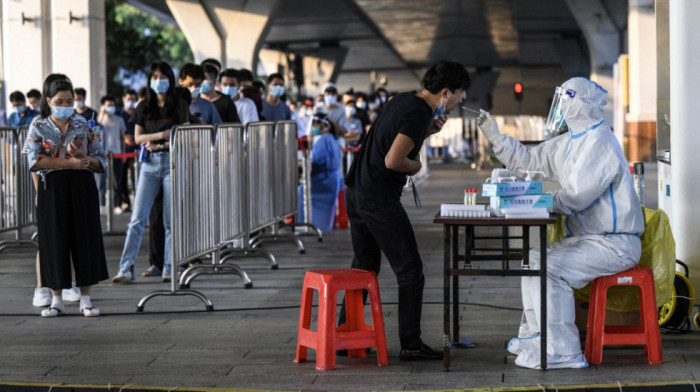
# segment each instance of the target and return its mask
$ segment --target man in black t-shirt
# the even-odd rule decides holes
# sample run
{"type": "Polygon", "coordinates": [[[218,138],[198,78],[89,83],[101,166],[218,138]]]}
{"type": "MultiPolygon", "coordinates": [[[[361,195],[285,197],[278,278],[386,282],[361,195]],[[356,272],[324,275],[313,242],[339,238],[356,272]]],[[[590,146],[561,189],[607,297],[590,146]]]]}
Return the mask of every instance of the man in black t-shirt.
{"type": "MultiPolygon", "coordinates": [[[[442,359],[442,352],[434,350],[423,343],[420,337],[420,326],[424,281],[423,266],[410,221],[400,201],[402,189],[406,182],[406,176],[416,174],[422,168],[419,153],[425,138],[440,131],[446,120],[446,115],[466,97],[465,91],[469,86],[470,80],[466,69],[460,64],[442,61],[435,64],[427,71],[422,80],[423,91],[398,94],[385,105],[381,113],[371,127],[346,177],[347,193],[346,205],[350,223],[354,256],[352,267],[379,273],[382,252],[385,254],[397,278],[399,289],[399,334],[401,346],[400,360],[419,360],[442,359]]],[[[341,324],[344,320],[344,307],[341,313],[341,324]]]]}

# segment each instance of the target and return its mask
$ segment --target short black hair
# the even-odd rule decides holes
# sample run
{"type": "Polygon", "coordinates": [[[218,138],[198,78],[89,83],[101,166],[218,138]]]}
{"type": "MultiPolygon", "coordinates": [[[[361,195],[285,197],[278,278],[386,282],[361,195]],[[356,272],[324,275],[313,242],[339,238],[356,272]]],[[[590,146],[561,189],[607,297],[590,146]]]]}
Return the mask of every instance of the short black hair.
{"type": "Polygon", "coordinates": [[[241,74],[238,70],[229,68],[222,71],[220,75],[220,78],[227,77],[235,78],[239,82],[241,78],[241,74]]]}
{"type": "Polygon", "coordinates": [[[35,98],[40,99],[41,97],[41,93],[39,90],[35,89],[31,89],[26,93],[27,98],[35,98]]]}
{"type": "Polygon", "coordinates": [[[222,65],[220,61],[213,58],[208,58],[204,60],[199,64],[203,67],[206,65],[210,65],[215,67],[217,73],[222,69],[222,65]]]}
{"type": "Polygon", "coordinates": [[[260,89],[264,89],[265,87],[265,86],[261,81],[255,80],[252,83],[252,85],[256,88],[260,89]]]}
{"type": "Polygon", "coordinates": [[[329,93],[337,95],[338,93],[337,87],[331,85],[331,86],[326,87],[324,91],[324,95],[326,93],[329,93]]]}
{"type": "Polygon", "coordinates": [[[252,81],[254,80],[254,76],[252,72],[250,70],[246,69],[240,69],[240,75],[239,82],[242,81],[252,81]]]}
{"type": "Polygon", "coordinates": [[[356,102],[354,101],[356,100],[351,99],[345,102],[345,104],[346,106],[350,104],[354,106],[356,102]]]}
{"type": "Polygon", "coordinates": [[[74,91],[74,95],[85,97],[86,97],[86,90],[83,88],[75,88],[74,91]]]}
{"type": "Polygon", "coordinates": [[[275,79],[281,79],[284,83],[284,78],[282,74],[278,73],[274,73],[272,74],[271,74],[267,77],[266,84],[267,85],[271,84],[274,80],[275,79]]]}
{"type": "Polygon", "coordinates": [[[218,73],[220,68],[218,68],[215,66],[209,63],[205,64],[203,63],[202,67],[203,71],[204,74],[215,81],[217,80],[218,73]]]}
{"type": "Polygon", "coordinates": [[[446,88],[453,92],[458,89],[468,90],[470,83],[470,78],[465,67],[459,63],[448,61],[438,61],[431,66],[426,72],[421,81],[423,88],[433,94],[437,94],[441,89],[446,88]]]}
{"type": "Polygon", "coordinates": [[[24,94],[20,91],[15,91],[11,93],[9,97],[10,102],[26,102],[26,100],[24,94]]]}
{"type": "Polygon", "coordinates": [[[387,90],[383,87],[380,87],[376,89],[377,96],[379,92],[383,92],[388,96],[389,94],[387,90]]]}
{"type": "Polygon", "coordinates": [[[188,76],[195,80],[199,79],[200,80],[204,80],[204,72],[202,66],[196,64],[190,63],[186,63],[181,67],[179,74],[179,79],[182,80],[186,79],[188,76]]]}
{"type": "Polygon", "coordinates": [[[126,89],[123,95],[123,96],[132,95],[137,96],[137,92],[135,90],[131,89],[126,89]]]}
{"type": "Polygon", "coordinates": [[[140,88],[139,87],[138,93],[138,97],[141,98],[145,98],[149,89],[148,87],[144,86],[140,88]]]}
{"type": "Polygon", "coordinates": [[[100,100],[100,104],[103,105],[108,101],[111,101],[116,103],[116,100],[114,96],[108,95],[104,95],[100,100]]]}

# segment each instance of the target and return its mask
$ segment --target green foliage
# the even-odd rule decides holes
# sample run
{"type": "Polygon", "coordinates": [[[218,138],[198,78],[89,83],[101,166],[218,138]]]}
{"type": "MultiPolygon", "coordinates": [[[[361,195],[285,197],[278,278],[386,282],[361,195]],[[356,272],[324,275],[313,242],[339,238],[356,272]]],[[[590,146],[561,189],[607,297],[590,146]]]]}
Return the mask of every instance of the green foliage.
{"type": "Polygon", "coordinates": [[[105,5],[106,44],[108,92],[118,97],[123,94],[123,85],[120,76],[120,69],[126,71],[126,76],[140,72],[146,72],[153,61],[165,61],[174,66],[179,66],[187,62],[193,62],[193,56],[188,43],[179,28],[175,26],[161,24],[156,18],[140,11],[122,0],[106,0],[105,5]]]}

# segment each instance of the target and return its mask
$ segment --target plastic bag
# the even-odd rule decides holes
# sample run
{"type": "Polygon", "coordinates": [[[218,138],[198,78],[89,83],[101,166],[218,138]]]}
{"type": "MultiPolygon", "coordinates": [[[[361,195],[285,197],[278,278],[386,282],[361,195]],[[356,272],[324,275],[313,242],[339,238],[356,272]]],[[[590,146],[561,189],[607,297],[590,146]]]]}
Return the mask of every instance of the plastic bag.
{"type": "MultiPolygon", "coordinates": [[[[653,210],[643,207],[645,222],[645,231],[641,236],[641,242],[642,250],[639,265],[649,266],[653,270],[657,305],[660,306],[670,301],[672,297],[675,274],[675,245],[668,216],[663,210],[653,210]]],[[[639,310],[638,287],[613,286],[608,290],[607,309],[617,312],[630,312],[639,310]]],[[[561,240],[566,234],[564,227],[564,221],[565,217],[560,215],[555,225],[548,225],[547,232],[547,242],[555,242],[561,240]]],[[[590,295],[590,284],[574,292],[575,298],[588,303],[590,295]]]]}

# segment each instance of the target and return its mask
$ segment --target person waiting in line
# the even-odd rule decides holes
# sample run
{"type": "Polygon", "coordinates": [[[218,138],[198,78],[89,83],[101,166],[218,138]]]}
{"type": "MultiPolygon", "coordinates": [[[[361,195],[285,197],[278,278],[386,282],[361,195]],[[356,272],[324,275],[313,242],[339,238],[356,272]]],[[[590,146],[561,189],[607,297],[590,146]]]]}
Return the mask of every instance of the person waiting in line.
{"type": "Polygon", "coordinates": [[[175,91],[175,77],[170,66],[163,61],[151,64],[148,75],[149,87],[145,101],[137,107],[131,119],[135,126],[135,140],[137,144],[146,146],[151,152],[148,161],[142,164],[137,186],[132,216],[130,221],[117,275],[112,278],[112,282],[127,282],[135,278],[134,266],[140,247],[146,220],[157,193],[162,187],[163,193],[163,217],[165,233],[164,262],[162,280],[166,282],[170,281],[171,269],[170,169],[169,144],[171,128],[175,126],[189,123],[189,103],[179,98],[175,91]]]}
{"type": "Polygon", "coordinates": [[[146,96],[149,90],[149,87],[145,86],[142,86],[144,87],[139,88],[137,93],[138,99],[138,100],[135,107],[136,107],[141,103],[146,100],[146,96]]]}
{"type": "Polygon", "coordinates": [[[191,102],[189,107],[191,116],[193,123],[215,125],[221,123],[221,118],[214,104],[207,100],[200,97],[201,93],[201,86],[204,80],[204,72],[201,66],[187,62],[181,69],[179,73],[178,82],[180,86],[189,89],[191,96],[191,102]]]}
{"type": "MultiPolygon", "coordinates": [[[[135,109],[137,101],[137,93],[132,89],[127,89],[122,96],[122,106],[117,113],[121,117],[125,124],[127,129],[124,136],[124,153],[134,153],[138,148],[134,140],[134,124],[129,121],[135,109]]],[[[133,170],[133,165],[136,158],[128,158],[120,160],[123,169],[119,180],[119,184],[117,190],[121,195],[122,204],[120,205],[121,211],[117,209],[114,213],[131,212],[131,203],[128,183],[130,178],[135,184],[135,176],[133,170]]]]}
{"type": "MultiPolygon", "coordinates": [[[[339,136],[333,125],[327,118],[325,114],[319,113],[312,117],[311,133],[315,138],[312,150],[311,191],[311,200],[312,206],[311,221],[320,231],[332,231],[335,214],[335,207],[342,178],[339,172],[341,153],[338,141],[339,136]]],[[[300,219],[305,219],[303,215],[303,198],[300,194],[299,203],[300,219]]],[[[303,190],[300,185],[299,192],[303,190]]]]}
{"type": "Polygon", "coordinates": [[[263,101],[262,117],[264,117],[265,121],[276,121],[291,120],[291,110],[281,98],[284,94],[285,90],[284,83],[284,77],[278,73],[274,73],[269,75],[266,82],[266,87],[267,93],[263,101]]]}
{"type": "Polygon", "coordinates": [[[27,102],[30,108],[38,112],[41,99],[41,92],[36,89],[31,89],[27,92],[26,96],[27,98],[27,102]]]}
{"type": "Polygon", "coordinates": [[[327,117],[334,125],[337,131],[341,134],[345,134],[346,130],[343,125],[345,116],[345,106],[338,103],[338,92],[336,87],[333,83],[329,82],[325,84],[323,99],[323,105],[316,109],[316,113],[324,113],[327,117]]]}
{"type": "Polygon", "coordinates": [[[368,110],[368,99],[367,95],[359,91],[356,95],[356,103],[355,105],[357,109],[356,116],[362,122],[363,134],[370,130],[371,122],[368,110]]]}
{"type": "Polygon", "coordinates": [[[218,75],[218,70],[214,65],[208,64],[203,64],[202,68],[204,72],[204,80],[201,85],[200,97],[214,104],[215,107],[221,118],[221,122],[226,123],[239,123],[241,122],[236,108],[230,97],[221,93],[216,90],[218,75]]]}
{"type": "Polygon", "coordinates": [[[21,126],[25,125],[29,125],[32,121],[40,113],[27,106],[25,97],[23,93],[19,91],[12,92],[9,97],[12,108],[12,112],[8,118],[8,125],[17,129],[21,126]]]}
{"type": "MultiPolygon", "coordinates": [[[[120,154],[124,151],[126,126],[122,117],[117,114],[116,109],[116,98],[107,94],[100,99],[101,104],[100,111],[97,122],[103,127],[103,132],[102,140],[105,152],[116,154],[120,154]]],[[[114,191],[113,196],[112,205],[114,209],[121,213],[122,197],[118,184],[121,177],[122,167],[122,163],[121,159],[113,159],[112,166],[113,184],[110,185],[114,191]]],[[[100,181],[100,202],[101,206],[105,206],[106,185],[107,173],[102,173],[100,181]]]]}
{"type": "Polygon", "coordinates": [[[353,88],[350,88],[350,89],[344,92],[342,96],[342,103],[345,105],[348,101],[353,100],[351,101],[356,101],[356,99],[355,92],[353,88]]]}
{"type": "Polygon", "coordinates": [[[83,88],[76,88],[74,92],[75,96],[74,108],[76,113],[82,116],[87,120],[96,121],[98,114],[95,110],[86,105],[86,90],[83,88]]]}
{"type": "Polygon", "coordinates": [[[51,305],[40,313],[44,317],[55,317],[65,312],[60,290],[72,287],[71,260],[74,267],[76,284],[80,289],[80,311],[85,317],[100,316],[99,309],[92,306],[90,296],[92,286],[108,277],[99,212],[98,194],[92,172],[102,172],[106,166],[106,158],[101,144],[96,140],[94,132],[88,125],[84,118],[75,114],[73,85],[64,74],[50,74],[44,82],[40,114],[30,126],[23,150],[27,155],[30,170],[40,174],[42,183],[37,186],[37,209],[41,279],[42,285],[51,289],[52,297],[51,305]]]}
{"type": "Polygon", "coordinates": [[[215,59],[211,58],[204,59],[200,64],[203,68],[206,64],[207,65],[213,66],[216,70],[216,71],[217,76],[221,71],[222,70],[222,66],[221,62],[215,59]]]}
{"type": "MultiPolygon", "coordinates": [[[[398,289],[398,326],[401,350],[400,359],[405,361],[442,359],[442,352],[433,350],[422,342],[420,326],[424,283],[423,265],[411,223],[401,203],[402,190],[407,181],[406,176],[416,174],[422,167],[419,154],[425,138],[440,131],[446,120],[446,115],[466,97],[465,91],[470,85],[469,75],[463,65],[457,63],[442,61],[431,66],[422,78],[423,90],[401,93],[388,103],[369,131],[345,178],[347,214],[349,219],[354,253],[352,267],[379,273],[383,252],[397,277],[398,289]]],[[[345,308],[343,305],[340,316],[341,324],[345,322],[345,308]]]]}
{"type": "Polygon", "coordinates": [[[224,94],[230,97],[234,103],[241,123],[245,125],[251,122],[259,122],[258,111],[254,102],[250,99],[243,96],[239,90],[239,84],[240,72],[234,69],[227,69],[222,71],[219,78],[219,90],[224,94]]]}
{"type": "Polygon", "coordinates": [[[345,139],[349,145],[356,146],[363,134],[363,129],[361,120],[356,117],[357,110],[355,105],[355,101],[350,100],[345,103],[345,116],[343,120],[343,124],[346,130],[345,139]]]}
{"type": "MultiPolygon", "coordinates": [[[[547,179],[561,184],[561,189],[554,193],[554,211],[566,217],[567,236],[559,242],[549,244],[547,248],[547,321],[544,327],[540,319],[540,277],[523,277],[521,286],[524,312],[518,338],[512,339],[507,348],[510,352],[517,355],[515,362],[518,366],[536,369],[540,368],[540,331],[547,327],[547,368],[584,368],[589,365],[581,351],[579,333],[574,322],[575,310],[573,290],[583,287],[595,278],[622,272],[636,265],[641,254],[640,236],[645,226],[643,214],[621,146],[603,119],[603,109],[607,101],[607,91],[596,83],[585,78],[577,77],[568,80],[556,89],[545,128],[557,136],[532,148],[523,146],[519,141],[500,133],[498,126],[489,113],[482,110],[476,122],[491,144],[498,159],[519,177],[525,177],[527,171],[541,171],[547,179]]],[[[530,269],[540,269],[540,250],[535,248],[529,252],[530,269]]]]}

